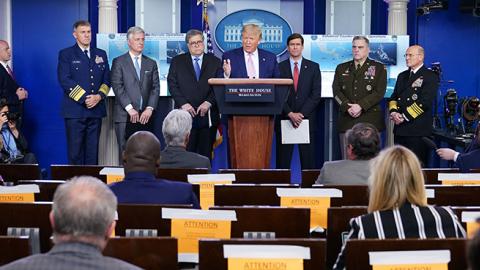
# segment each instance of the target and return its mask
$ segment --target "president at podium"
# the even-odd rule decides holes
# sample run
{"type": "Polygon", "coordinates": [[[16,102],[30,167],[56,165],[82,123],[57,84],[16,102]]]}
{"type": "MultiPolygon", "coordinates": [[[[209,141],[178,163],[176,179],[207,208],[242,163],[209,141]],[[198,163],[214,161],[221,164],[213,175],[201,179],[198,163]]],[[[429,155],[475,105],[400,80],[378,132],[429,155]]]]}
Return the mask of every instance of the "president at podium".
{"type": "Polygon", "coordinates": [[[252,24],[245,24],[242,29],[242,47],[228,51],[223,54],[223,74],[219,77],[230,78],[279,78],[280,74],[277,61],[275,54],[259,48],[257,48],[262,38],[262,30],[258,25],[252,24]]]}

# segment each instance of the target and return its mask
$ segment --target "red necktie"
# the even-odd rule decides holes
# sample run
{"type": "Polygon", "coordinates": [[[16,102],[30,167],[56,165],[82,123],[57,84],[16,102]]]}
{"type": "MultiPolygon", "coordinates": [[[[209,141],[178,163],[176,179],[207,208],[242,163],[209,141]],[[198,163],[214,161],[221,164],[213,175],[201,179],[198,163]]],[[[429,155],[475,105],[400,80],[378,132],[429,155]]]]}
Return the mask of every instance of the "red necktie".
{"type": "Polygon", "coordinates": [[[15,79],[12,69],[8,66],[10,65],[6,65],[6,67],[8,74],[13,78],[11,79],[15,79]]]}
{"type": "Polygon", "coordinates": [[[296,93],[297,90],[299,75],[298,62],[294,62],[294,70],[293,75],[294,89],[296,93]]]}

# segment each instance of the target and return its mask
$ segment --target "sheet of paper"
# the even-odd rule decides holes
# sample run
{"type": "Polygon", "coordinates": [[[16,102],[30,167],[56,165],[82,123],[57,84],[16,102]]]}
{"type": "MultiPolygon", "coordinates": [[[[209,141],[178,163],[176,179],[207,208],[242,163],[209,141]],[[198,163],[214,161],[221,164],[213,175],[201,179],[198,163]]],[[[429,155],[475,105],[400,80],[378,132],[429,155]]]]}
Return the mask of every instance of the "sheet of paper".
{"type": "Polygon", "coordinates": [[[290,120],[281,120],[282,145],[283,144],[308,144],[310,143],[309,132],[309,120],[303,120],[299,126],[298,128],[294,128],[292,125],[290,120]]]}

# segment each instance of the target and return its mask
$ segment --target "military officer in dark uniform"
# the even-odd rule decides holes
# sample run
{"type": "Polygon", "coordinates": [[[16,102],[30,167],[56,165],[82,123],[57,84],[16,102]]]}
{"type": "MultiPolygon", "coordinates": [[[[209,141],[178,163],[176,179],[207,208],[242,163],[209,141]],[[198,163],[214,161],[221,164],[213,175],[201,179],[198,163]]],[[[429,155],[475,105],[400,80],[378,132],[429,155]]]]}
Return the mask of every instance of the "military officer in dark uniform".
{"type": "Polygon", "coordinates": [[[91,38],[91,26],[89,22],[85,21],[77,21],[73,27],[73,35],[76,40],[76,44],[59,52],[58,69],[58,79],[60,84],[64,91],[62,106],[62,114],[65,120],[67,139],[68,160],[70,164],[79,165],[94,165],[98,163],[98,147],[102,118],[106,116],[105,100],[107,96],[110,86],[109,77],[109,68],[107,56],[105,51],[90,46],[91,38]]]}
{"type": "Polygon", "coordinates": [[[379,132],[385,129],[384,116],[380,103],[384,96],[386,89],[386,67],[381,63],[375,61],[368,58],[369,50],[369,39],[363,36],[355,36],[352,41],[352,48],[353,60],[338,65],[335,72],[334,80],[332,85],[334,98],[339,106],[339,111],[337,124],[342,154],[342,158],[346,158],[345,132],[356,124],[362,122],[370,123],[376,127],[379,132]]]}
{"type": "Polygon", "coordinates": [[[417,44],[408,48],[405,55],[407,65],[409,69],[399,74],[396,83],[393,94],[390,98],[389,103],[390,119],[395,123],[394,132],[394,142],[410,149],[415,153],[424,166],[428,165],[429,147],[422,141],[422,137],[432,135],[433,123],[433,103],[436,99],[436,95],[439,84],[439,78],[434,72],[426,68],[423,63],[424,59],[424,49],[417,44]]]}

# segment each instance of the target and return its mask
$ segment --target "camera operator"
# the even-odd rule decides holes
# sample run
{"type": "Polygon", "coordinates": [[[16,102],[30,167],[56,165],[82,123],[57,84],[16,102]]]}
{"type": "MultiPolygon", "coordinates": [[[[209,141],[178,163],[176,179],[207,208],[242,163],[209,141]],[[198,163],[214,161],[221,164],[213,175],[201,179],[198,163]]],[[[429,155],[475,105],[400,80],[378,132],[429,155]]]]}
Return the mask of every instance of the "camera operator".
{"type": "Polygon", "coordinates": [[[18,118],[18,114],[9,112],[8,104],[5,99],[0,99],[0,123],[1,127],[0,148],[0,163],[12,163],[29,164],[33,164],[37,163],[36,157],[33,153],[29,152],[27,146],[27,142],[24,136],[16,126],[16,121],[18,118]]]}

